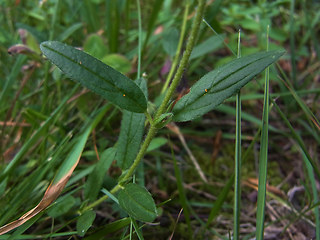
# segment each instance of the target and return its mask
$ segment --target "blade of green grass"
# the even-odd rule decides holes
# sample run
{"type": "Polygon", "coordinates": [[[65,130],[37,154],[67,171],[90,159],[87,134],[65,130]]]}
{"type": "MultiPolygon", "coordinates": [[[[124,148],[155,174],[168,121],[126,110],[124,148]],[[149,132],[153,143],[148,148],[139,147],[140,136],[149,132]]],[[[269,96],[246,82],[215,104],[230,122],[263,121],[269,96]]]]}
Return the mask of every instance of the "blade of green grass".
{"type": "MultiPolygon", "coordinates": [[[[233,239],[234,239],[238,240],[240,236],[240,218],[241,196],[241,96],[239,91],[236,96],[236,131],[235,152],[235,170],[234,195],[234,223],[233,239]]],[[[241,58],[240,45],[240,31],[239,29],[238,42],[238,51],[237,58],[241,58]]]]}
{"type": "Polygon", "coordinates": [[[18,185],[15,185],[13,189],[10,189],[6,196],[2,199],[2,203],[11,203],[6,205],[0,209],[0,214],[1,218],[0,221],[0,225],[2,225],[9,221],[9,220],[17,217],[17,213],[19,213],[19,209],[23,209],[25,206],[25,202],[33,202],[34,198],[38,198],[38,196],[29,196],[34,193],[44,179],[46,174],[49,174],[49,170],[54,168],[59,163],[59,159],[61,159],[65,149],[71,137],[71,134],[68,134],[53,151],[54,152],[49,152],[48,157],[45,157],[45,159],[52,159],[48,162],[42,162],[44,163],[36,168],[30,175],[22,177],[22,178],[18,185]]]}
{"type": "Polygon", "coordinates": [[[27,59],[27,57],[23,55],[19,55],[13,65],[10,73],[6,80],[4,85],[1,91],[0,97],[0,101],[1,111],[2,113],[2,108],[7,106],[7,101],[4,101],[4,96],[5,98],[8,94],[8,91],[11,89],[8,87],[13,85],[13,83],[18,76],[19,73],[22,66],[27,59]],[[6,106],[3,106],[4,105],[6,106]]]}
{"type": "Polygon", "coordinates": [[[117,220],[104,226],[103,228],[89,236],[83,239],[86,240],[93,240],[105,238],[107,234],[115,232],[129,225],[131,222],[130,218],[123,218],[119,220],[117,220]]]}
{"type": "Polygon", "coordinates": [[[274,105],[279,114],[290,130],[293,137],[296,141],[300,147],[307,158],[312,167],[316,174],[319,179],[320,177],[320,172],[318,168],[316,163],[314,162],[312,158],[308,152],[304,143],[302,139],[296,132],[291,124],[285,115],[276,103],[271,98],[271,101],[274,105]]]}
{"type": "Polygon", "coordinates": [[[49,40],[53,40],[55,35],[55,27],[56,27],[59,14],[58,14],[59,12],[60,0],[56,0],[58,1],[55,1],[54,9],[53,11],[53,15],[51,19],[51,24],[49,36],[49,40]]]}
{"type": "Polygon", "coordinates": [[[90,0],[84,0],[82,4],[82,9],[85,14],[84,14],[86,19],[85,20],[86,24],[87,23],[88,32],[96,32],[100,27],[99,15],[97,14],[96,10],[97,10],[94,2],[90,0]]]}
{"type": "MultiPolygon", "coordinates": [[[[294,98],[306,115],[309,120],[313,122],[312,126],[314,125],[317,129],[318,132],[320,129],[320,123],[319,121],[309,108],[306,105],[303,101],[298,95],[293,88],[293,87],[289,81],[284,82],[283,80],[284,83],[291,93],[294,98]]],[[[282,72],[283,74],[283,71],[282,72]]]]}
{"type": "Polygon", "coordinates": [[[119,28],[121,19],[120,18],[120,11],[119,4],[121,4],[121,1],[106,0],[107,18],[107,31],[109,43],[109,48],[112,53],[114,53],[118,52],[119,34],[119,28]]]}
{"type": "Polygon", "coordinates": [[[172,147],[171,149],[172,160],[173,158],[175,177],[176,175],[177,186],[179,194],[180,203],[183,209],[186,222],[188,226],[189,233],[191,234],[191,224],[190,217],[189,206],[185,191],[184,187],[183,186],[183,180],[181,175],[181,171],[178,166],[177,161],[174,154],[172,147]]]}
{"type": "Polygon", "coordinates": [[[150,16],[147,22],[148,22],[146,37],[143,46],[143,51],[144,51],[148,43],[149,39],[151,35],[156,22],[156,21],[161,9],[164,2],[163,0],[156,0],[154,4],[153,5],[152,12],[151,10],[150,16]]]}
{"type": "Polygon", "coordinates": [[[295,39],[296,35],[295,30],[295,21],[294,16],[295,4],[295,0],[291,0],[290,7],[290,41],[291,65],[291,69],[292,77],[295,88],[297,88],[296,73],[296,58],[295,51],[296,53],[295,44],[295,39]]]}
{"type": "Polygon", "coordinates": [[[136,2],[138,13],[138,26],[139,26],[138,30],[139,34],[138,41],[138,64],[137,75],[136,79],[140,79],[141,67],[141,63],[142,45],[142,27],[141,14],[141,10],[140,1],[138,0],[136,0],[136,2]]]}
{"type": "MultiPolygon", "coordinates": [[[[269,117],[269,67],[267,67],[265,71],[265,78],[264,101],[263,109],[262,126],[262,131],[260,143],[259,167],[259,172],[258,195],[257,204],[256,225],[256,240],[264,240],[264,227],[265,213],[266,193],[267,173],[268,151],[268,139],[269,117]]],[[[267,33],[267,40],[268,38],[269,30],[268,28],[267,33]]],[[[267,43],[267,51],[268,49],[268,41],[267,43]]]]}
{"type": "MultiPolygon", "coordinates": [[[[131,218],[131,221],[134,227],[136,233],[139,239],[140,240],[144,240],[142,233],[135,219],[131,218]]],[[[131,240],[131,235],[130,238],[131,240]]]]}
{"type": "Polygon", "coordinates": [[[50,116],[40,127],[28,140],[23,146],[20,150],[10,162],[3,171],[0,176],[0,182],[9,175],[16,166],[23,158],[24,154],[43,136],[43,132],[45,132],[49,126],[50,126],[55,123],[54,122],[57,116],[62,109],[66,106],[67,102],[67,101],[74,93],[78,87],[79,86],[75,86],[70,92],[63,100],[53,113],[50,116]]]}
{"type": "Polygon", "coordinates": [[[234,173],[229,179],[222,190],[218,196],[216,201],[214,202],[213,207],[212,207],[207,221],[205,227],[207,228],[219,213],[225,200],[226,200],[227,196],[231,190],[232,187],[234,182],[234,173]]]}
{"type": "Polygon", "coordinates": [[[29,220],[36,216],[49,206],[61,193],[78,163],[82,152],[89,136],[91,132],[102,119],[109,108],[109,106],[107,105],[101,109],[101,110],[88,126],[83,134],[78,138],[76,143],[64,162],[62,164],[58,172],[49,186],[46,191],[42,199],[38,205],[23,215],[19,219],[5,225],[0,228],[0,235],[5,233],[23,224],[29,220]]]}
{"type": "MultiPolygon", "coordinates": [[[[217,111],[232,115],[236,116],[236,110],[234,107],[224,104],[220,105],[215,108],[215,111],[217,111]]],[[[261,120],[260,120],[256,117],[244,111],[241,111],[241,115],[242,119],[248,121],[257,125],[260,126],[262,125],[261,120]]],[[[270,131],[277,132],[277,133],[281,132],[281,130],[276,128],[271,125],[270,124],[269,129],[270,131]]]]}
{"type": "MultiPolygon", "coordinates": [[[[313,203],[317,203],[319,201],[318,192],[316,185],[316,179],[314,175],[313,168],[304,152],[302,150],[303,159],[307,169],[309,180],[311,184],[313,199],[313,203]]],[[[313,210],[315,216],[316,232],[316,240],[320,240],[320,218],[319,207],[315,207],[313,210]]]]}
{"type": "Polygon", "coordinates": [[[81,23],[76,23],[72,25],[62,32],[57,38],[57,40],[62,42],[64,41],[74,34],[75,32],[83,27],[83,24],[81,23]]]}

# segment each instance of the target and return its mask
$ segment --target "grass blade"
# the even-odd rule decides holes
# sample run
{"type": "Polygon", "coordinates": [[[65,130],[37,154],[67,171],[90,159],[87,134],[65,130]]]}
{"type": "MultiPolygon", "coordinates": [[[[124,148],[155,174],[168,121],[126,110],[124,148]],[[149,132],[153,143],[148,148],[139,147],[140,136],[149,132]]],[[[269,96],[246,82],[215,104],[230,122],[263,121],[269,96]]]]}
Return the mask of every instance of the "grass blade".
{"type": "MultiPolygon", "coordinates": [[[[318,193],[316,185],[316,178],[315,178],[312,166],[308,160],[307,156],[302,152],[304,162],[306,166],[309,178],[309,180],[311,184],[312,193],[313,197],[313,204],[317,203],[319,200],[318,193]]],[[[316,240],[320,240],[320,218],[319,207],[316,207],[312,210],[314,211],[316,228],[316,240]]]]}
{"type": "Polygon", "coordinates": [[[172,151],[172,155],[174,166],[175,175],[177,180],[177,186],[179,193],[180,205],[181,203],[184,213],[184,214],[188,228],[191,232],[191,226],[190,215],[189,206],[187,198],[183,184],[183,180],[181,175],[181,171],[178,166],[177,161],[174,155],[173,150],[170,151],[172,151]]]}
{"type": "Polygon", "coordinates": [[[312,167],[316,174],[319,179],[320,177],[320,173],[319,169],[316,164],[313,160],[308,152],[304,143],[302,139],[296,132],[291,124],[285,115],[276,103],[271,98],[271,100],[279,114],[286,124],[290,130],[292,135],[300,147],[307,158],[312,167]]]}
{"type": "Polygon", "coordinates": [[[232,175],[227,182],[222,190],[218,196],[216,201],[214,203],[212,208],[211,209],[208,220],[207,219],[206,228],[207,228],[219,213],[222,207],[222,206],[226,199],[228,194],[230,192],[234,182],[234,175],[232,175]]]}
{"type": "Polygon", "coordinates": [[[86,143],[87,139],[89,135],[93,129],[99,122],[102,118],[108,108],[105,107],[97,116],[94,120],[86,130],[80,137],[75,145],[63,163],[55,177],[47,189],[42,199],[38,205],[26,213],[17,220],[0,227],[0,235],[1,235],[23,224],[29,220],[36,216],[48,207],[60,194],[71,176],[79,161],[81,155],[86,143]]]}
{"type": "Polygon", "coordinates": [[[41,126],[28,140],[23,146],[10,163],[9,163],[0,176],[0,182],[9,174],[22,159],[22,158],[26,152],[30,149],[32,145],[42,137],[43,133],[54,121],[54,120],[58,114],[66,105],[67,101],[70,97],[74,92],[75,92],[76,88],[76,86],[70,93],[61,103],[51,115],[41,126]]]}
{"type": "Polygon", "coordinates": [[[259,172],[258,195],[257,205],[256,228],[256,240],[264,240],[264,222],[265,214],[266,192],[267,171],[268,153],[268,141],[269,119],[269,66],[265,72],[265,81],[264,98],[262,126],[262,130],[260,144],[259,168],[259,172]]]}
{"type": "MultiPolygon", "coordinates": [[[[234,194],[234,227],[233,238],[237,240],[239,239],[240,231],[240,215],[241,193],[241,96],[239,91],[236,96],[236,132],[235,153],[235,173],[234,194]]],[[[237,57],[239,58],[241,56],[240,47],[240,32],[239,30],[238,45],[238,53],[237,57]]]]}
{"type": "Polygon", "coordinates": [[[87,237],[83,239],[86,240],[93,240],[105,238],[106,235],[110,233],[112,233],[121,229],[125,227],[131,223],[131,222],[130,218],[123,218],[121,219],[108,224],[105,226],[100,230],[90,236],[87,237]]]}

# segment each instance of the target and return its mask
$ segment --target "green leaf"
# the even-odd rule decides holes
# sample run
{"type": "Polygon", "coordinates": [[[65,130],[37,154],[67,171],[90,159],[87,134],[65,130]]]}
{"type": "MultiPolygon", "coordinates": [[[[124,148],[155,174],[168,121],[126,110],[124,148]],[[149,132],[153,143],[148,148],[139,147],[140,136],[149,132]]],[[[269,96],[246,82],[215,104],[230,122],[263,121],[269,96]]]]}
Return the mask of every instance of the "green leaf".
{"type": "Polygon", "coordinates": [[[133,183],[129,183],[119,193],[118,198],[120,206],[133,218],[140,221],[145,222],[152,222],[157,216],[157,212],[155,203],[150,193],[143,187],[133,183]]]}
{"type": "Polygon", "coordinates": [[[92,56],[97,58],[101,60],[108,52],[108,49],[104,42],[103,38],[100,35],[96,34],[90,34],[86,39],[83,46],[85,52],[89,53],[92,56]]]}
{"type": "Polygon", "coordinates": [[[56,218],[63,215],[69,211],[75,204],[76,203],[76,199],[73,196],[69,195],[61,201],[51,207],[47,212],[50,217],[56,218]]]}
{"type": "Polygon", "coordinates": [[[153,138],[148,147],[146,152],[150,152],[154,150],[159,148],[167,143],[168,140],[165,138],[159,137],[155,137],[157,138],[153,138]]]}
{"type": "Polygon", "coordinates": [[[92,240],[101,239],[105,238],[107,234],[115,232],[129,225],[131,222],[130,218],[123,218],[110,223],[106,225],[96,232],[85,238],[83,239],[86,240],[92,240]]]}
{"type": "Polygon", "coordinates": [[[62,32],[57,38],[59,41],[64,41],[70,37],[72,35],[78,30],[82,28],[83,27],[83,23],[76,23],[72,25],[62,32]]]}
{"type": "Polygon", "coordinates": [[[174,115],[173,121],[188,121],[201,116],[213,109],[238,91],[255,76],[258,74],[284,54],[284,51],[280,50],[277,51],[263,52],[250,55],[236,59],[217,69],[210,72],[204,76],[192,86],[189,93],[181,98],[174,107],[172,111],[174,115]]]}
{"type": "Polygon", "coordinates": [[[123,74],[126,74],[130,72],[132,68],[131,62],[124,56],[119,54],[109,54],[105,56],[104,56],[101,61],[106,64],[110,66],[123,74]]]}
{"type": "MultiPolygon", "coordinates": [[[[144,131],[145,115],[140,113],[135,113],[129,112],[124,110],[121,125],[120,133],[117,146],[117,163],[119,167],[123,170],[127,169],[131,165],[135,158],[139,150],[140,145],[143,135],[144,131]]],[[[146,82],[143,78],[139,78],[136,82],[140,87],[147,96],[147,87],[146,82]]]]}
{"type": "Polygon", "coordinates": [[[91,227],[94,220],[96,216],[96,213],[93,211],[91,210],[86,212],[79,217],[77,221],[77,231],[79,236],[83,237],[89,228],[91,227]]]}
{"type": "Polygon", "coordinates": [[[147,107],[147,103],[146,98],[141,89],[131,80],[117,71],[101,62],[97,59],[84,52],[62,43],[54,41],[49,41],[41,43],[40,47],[43,54],[62,70],[67,76],[108,100],[121,108],[134,112],[144,112],[147,107]]]}
{"type": "Polygon", "coordinates": [[[171,28],[167,30],[169,31],[164,32],[163,36],[162,43],[163,48],[167,54],[168,54],[172,57],[175,55],[179,40],[179,31],[175,28],[171,28]]]}
{"type": "Polygon", "coordinates": [[[94,201],[97,197],[102,187],[103,181],[104,178],[107,171],[111,165],[115,158],[116,150],[115,148],[108,148],[108,149],[104,151],[101,155],[100,159],[92,172],[89,176],[84,188],[84,194],[86,199],[90,199],[90,201],[94,201]]]}
{"type": "Polygon", "coordinates": [[[222,36],[213,36],[209,38],[202,43],[194,47],[194,48],[192,51],[190,58],[190,60],[197,58],[206,54],[212,52],[222,46],[224,38],[223,34],[222,36]]]}

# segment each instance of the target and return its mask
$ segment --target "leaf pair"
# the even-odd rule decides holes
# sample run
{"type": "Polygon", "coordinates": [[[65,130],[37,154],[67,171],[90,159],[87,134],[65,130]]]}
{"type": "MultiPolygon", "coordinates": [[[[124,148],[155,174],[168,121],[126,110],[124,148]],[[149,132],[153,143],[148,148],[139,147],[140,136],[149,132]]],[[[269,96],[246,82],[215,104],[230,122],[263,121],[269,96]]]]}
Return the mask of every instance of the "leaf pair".
{"type": "MultiPolygon", "coordinates": [[[[147,101],[145,95],[139,86],[131,80],[117,71],[84,52],[59,42],[51,41],[41,43],[40,47],[43,53],[69,77],[118,106],[132,112],[143,113],[147,107],[147,101]]],[[[279,50],[277,51],[263,52],[254,54],[240,58],[234,60],[216,70],[210,72],[204,76],[191,88],[189,93],[179,100],[172,110],[173,114],[172,121],[188,121],[201,116],[209,111],[213,109],[238,91],[255,76],[277,60],[285,51],[279,50]]]]}

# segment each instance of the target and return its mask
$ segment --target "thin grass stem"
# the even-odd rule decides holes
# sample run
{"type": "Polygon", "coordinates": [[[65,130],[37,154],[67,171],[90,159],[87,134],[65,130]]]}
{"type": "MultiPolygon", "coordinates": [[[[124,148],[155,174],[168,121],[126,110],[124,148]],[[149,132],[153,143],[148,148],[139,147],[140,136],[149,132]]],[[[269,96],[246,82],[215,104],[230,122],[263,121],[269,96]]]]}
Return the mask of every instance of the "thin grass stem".
{"type": "MultiPolygon", "coordinates": [[[[241,194],[241,98],[240,91],[236,96],[236,132],[235,153],[235,168],[234,189],[234,226],[233,239],[240,239],[240,216],[241,194]]],[[[238,41],[238,45],[237,58],[240,58],[241,56],[240,42],[241,36],[241,32],[239,29],[238,41]]]]}
{"type": "MultiPolygon", "coordinates": [[[[264,239],[264,224],[265,214],[266,192],[267,171],[268,153],[268,138],[269,116],[269,66],[265,71],[265,78],[264,101],[263,112],[262,127],[262,131],[260,145],[259,168],[259,172],[258,195],[257,206],[256,227],[256,240],[260,240],[264,239]]],[[[269,25],[267,31],[267,40],[269,35],[269,25]]],[[[268,40],[267,42],[267,51],[268,49],[268,40]]]]}

